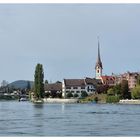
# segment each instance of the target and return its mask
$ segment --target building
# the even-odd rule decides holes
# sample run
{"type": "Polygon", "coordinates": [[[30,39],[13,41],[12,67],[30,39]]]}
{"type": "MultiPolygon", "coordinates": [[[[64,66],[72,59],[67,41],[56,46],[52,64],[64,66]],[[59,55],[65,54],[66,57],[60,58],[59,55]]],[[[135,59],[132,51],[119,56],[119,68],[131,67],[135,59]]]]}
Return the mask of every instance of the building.
{"type": "Polygon", "coordinates": [[[88,95],[93,93],[95,92],[96,80],[91,78],[87,78],[83,79],[64,79],[62,83],[62,95],[65,99],[67,95],[70,91],[74,96],[74,94],[78,94],[79,97],[81,97],[81,93],[83,92],[87,92],[88,95]]]}
{"type": "Polygon", "coordinates": [[[119,78],[119,83],[123,82],[121,81],[123,80],[127,80],[128,82],[129,89],[134,89],[132,88],[136,87],[138,77],[140,74],[137,72],[126,72],[126,73],[119,75],[121,76],[118,76],[122,78],[119,78]]]}
{"type": "Polygon", "coordinates": [[[57,83],[45,84],[44,89],[46,94],[47,93],[51,96],[57,97],[58,93],[59,95],[62,94],[62,83],[60,82],[55,82],[57,83]]]}
{"type": "Polygon", "coordinates": [[[116,85],[116,78],[113,76],[108,76],[104,75],[106,76],[101,76],[101,80],[103,85],[107,85],[112,86],[116,85]]]}
{"type": "Polygon", "coordinates": [[[111,76],[106,76],[108,75],[103,76],[102,73],[103,67],[100,55],[100,48],[99,39],[98,41],[98,54],[96,63],[95,68],[95,77],[97,80],[101,80],[102,84],[105,85],[109,85],[110,86],[115,85],[115,77],[111,76]]]}
{"type": "Polygon", "coordinates": [[[100,45],[98,40],[98,52],[97,61],[95,67],[95,78],[97,79],[101,79],[103,66],[102,63],[100,55],[100,45]]]}

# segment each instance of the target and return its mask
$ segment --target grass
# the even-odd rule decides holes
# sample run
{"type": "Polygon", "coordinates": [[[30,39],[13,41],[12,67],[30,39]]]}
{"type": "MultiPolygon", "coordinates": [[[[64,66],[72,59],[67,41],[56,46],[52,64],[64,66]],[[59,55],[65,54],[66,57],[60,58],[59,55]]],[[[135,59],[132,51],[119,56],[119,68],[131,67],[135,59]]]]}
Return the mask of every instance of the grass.
{"type": "Polygon", "coordinates": [[[95,101],[96,96],[98,99],[98,103],[106,103],[106,99],[107,95],[105,94],[92,94],[94,95],[89,95],[88,97],[81,99],[80,98],[80,103],[86,103],[90,102],[95,101]]]}
{"type": "Polygon", "coordinates": [[[0,95],[0,100],[17,100],[18,98],[18,96],[5,95],[0,95]]]}

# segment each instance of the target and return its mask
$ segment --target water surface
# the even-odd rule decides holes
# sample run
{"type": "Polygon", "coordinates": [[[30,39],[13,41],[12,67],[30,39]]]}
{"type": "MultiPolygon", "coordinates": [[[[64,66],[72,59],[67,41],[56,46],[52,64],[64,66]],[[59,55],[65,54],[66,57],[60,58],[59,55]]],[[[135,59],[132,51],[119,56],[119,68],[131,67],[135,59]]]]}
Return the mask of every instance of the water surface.
{"type": "Polygon", "coordinates": [[[35,105],[29,102],[5,101],[0,101],[0,136],[140,136],[140,105],[128,105],[106,104],[53,104],[35,105]]]}

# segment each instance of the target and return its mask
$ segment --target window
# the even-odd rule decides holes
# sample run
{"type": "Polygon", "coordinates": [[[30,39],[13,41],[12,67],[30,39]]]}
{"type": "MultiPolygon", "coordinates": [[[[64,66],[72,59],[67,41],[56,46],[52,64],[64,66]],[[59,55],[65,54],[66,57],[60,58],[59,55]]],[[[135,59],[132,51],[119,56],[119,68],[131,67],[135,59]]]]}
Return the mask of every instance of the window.
{"type": "Polygon", "coordinates": [[[71,87],[66,87],[66,89],[71,89],[71,87]]]}
{"type": "Polygon", "coordinates": [[[89,87],[88,85],[87,90],[89,93],[89,87]]]}

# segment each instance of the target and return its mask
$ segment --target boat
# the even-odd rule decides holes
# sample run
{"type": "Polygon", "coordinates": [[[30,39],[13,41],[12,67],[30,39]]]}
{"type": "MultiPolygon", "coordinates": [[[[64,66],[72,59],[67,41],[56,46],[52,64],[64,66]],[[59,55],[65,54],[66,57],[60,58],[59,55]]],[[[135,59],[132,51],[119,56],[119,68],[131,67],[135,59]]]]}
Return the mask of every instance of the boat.
{"type": "Polygon", "coordinates": [[[28,99],[23,97],[18,100],[20,101],[28,101],[28,99]]]}
{"type": "Polygon", "coordinates": [[[42,100],[34,100],[33,103],[37,104],[41,104],[45,102],[42,100]]]}

